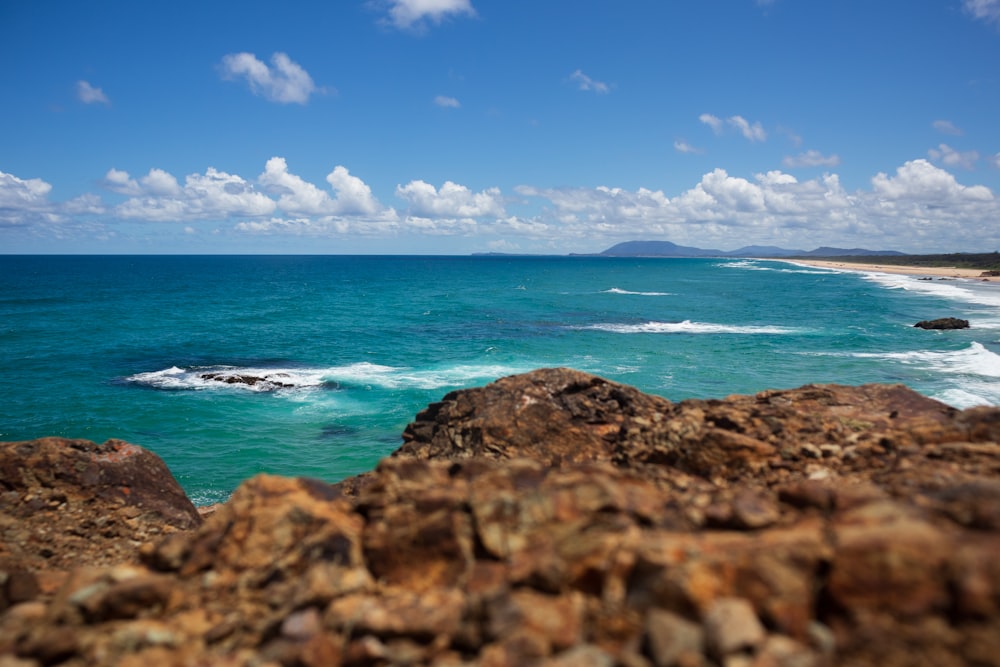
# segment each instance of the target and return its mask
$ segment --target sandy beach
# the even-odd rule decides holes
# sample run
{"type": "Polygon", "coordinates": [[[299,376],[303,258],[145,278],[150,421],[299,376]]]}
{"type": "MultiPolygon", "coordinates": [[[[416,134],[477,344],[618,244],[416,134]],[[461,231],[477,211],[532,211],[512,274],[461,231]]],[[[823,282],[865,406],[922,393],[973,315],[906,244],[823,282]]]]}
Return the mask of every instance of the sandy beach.
{"type": "Polygon", "coordinates": [[[977,269],[965,269],[953,267],[929,267],[858,263],[827,260],[805,260],[788,260],[795,264],[823,268],[864,272],[875,272],[939,278],[950,278],[973,279],[991,282],[1000,282],[1000,277],[993,276],[987,277],[980,276],[984,271],[977,269]]]}

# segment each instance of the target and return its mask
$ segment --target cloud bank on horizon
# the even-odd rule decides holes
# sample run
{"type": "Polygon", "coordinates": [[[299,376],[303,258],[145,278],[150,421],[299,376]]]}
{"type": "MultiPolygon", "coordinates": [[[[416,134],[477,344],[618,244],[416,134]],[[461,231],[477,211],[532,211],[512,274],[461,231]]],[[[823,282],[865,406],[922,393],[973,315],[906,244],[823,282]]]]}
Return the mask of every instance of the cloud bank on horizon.
{"type": "MultiPolygon", "coordinates": [[[[1000,83],[976,60],[936,61],[943,77],[961,64],[967,77],[949,95],[927,96],[937,76],[917,61],[913,72],[899,68],[897,89],[885,92],[855,80],[856,91],[829,69],[830,99],[815,105],[797,91],[772,100],[776,93],[802,84],[803,71],[743,69],[708,92],[688,84],[682,63],[651,56],[656,34],[623,29],[621,38],[636,45],[639,60],[585,48],[552,53],[556,14],[470,0],[388,0],[328,9],[325,20],[346,23],[341,51],[288,37],[286,44],[246,37],[246,50],[222,50],[208,36],[174,65],[184,82],[130,80],[96,46],[82,68],[65,52],[61,67],[31,75],[65,75],[78,107],[63,101],[44,112],[0,112],[6,127],[27,127],[26,137],[0,139],[0,252],[594,252],[626,239],[663,239],[687,245],[727,248],[755,244],[809,249],[823,245],[895,249],[911,252],[1000,250],[1000,139],[994,118],[1000,83]],[[510,38],[510,48],[532,52],[501,66],[486,36],[510,38]],[[653,74],[671,80],[678,91],[665,91],[646,79],[653,74]],[[75,141],[44,141],[52,126],[75,141]],[[88,130],[99,134],[94,144],[79,138],[88,130]],[[155,98],[157,114],[143,104],[144,96],[155,98]],[[519,86],[532,92],[510,101],[519,86]],[[538,33],[518,23],[534,19],[538,33]],[[354,50],[367,57],[344,60],[354,50]]],[[[974,34],[973,52],[1000,55],[1000,0],[963,0],[941,29],[941,15],[928,11],[901,20],[905,34],[974,34]]],[[[713,20],[722,44],[752,19],[760,32],[793,40],[811,11],[780,0],[745,0],[742,14],[725,19],[649,5],[679,24],[713,20]]],[[[573,25],[580,32],[607,31],[609,44],[617,43],[604,15],[581,10],[573,25]]],[[[741,48],[731,53],[700,52],[700,76],[716,76],[741,48]]],[[[45,90],[4,78],[23,106],[44,99],[45,90]]],[[[762,57],[788,63],[789,53],[761,46],[762,57]]],[[[853,49],[882,54],[874,40],[853,49]]],[[[3,50],[31,52],[23,39],[3,50]]],[[[27,7],[20,21],[42,21],[27,7]]],[[[236,29],[225,44],[240,42],[236,29]]]]}

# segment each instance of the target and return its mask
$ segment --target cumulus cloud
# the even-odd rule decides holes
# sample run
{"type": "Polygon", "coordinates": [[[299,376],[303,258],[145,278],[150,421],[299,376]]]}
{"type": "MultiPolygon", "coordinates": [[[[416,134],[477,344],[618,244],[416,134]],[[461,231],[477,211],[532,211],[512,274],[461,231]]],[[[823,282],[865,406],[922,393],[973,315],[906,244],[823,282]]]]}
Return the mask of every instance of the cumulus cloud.
{"type": "Polygon", "coordinates": [[[952,174],[931,164],[928,160],[918,159],[907,162],[896,171],[896,175],[891,177],[881,172],[871,179],[875,194],[888,200],[929,201],[937,203],[987,202],[994,200],[991,191],[984,186],[961,186],[952,174]]]}
{"type": "Polygon", "coordinates": [[[125,172],[111,169],[105,177],[105,183],[116,192],[133,196],[115,208],[116,213],[120,218],[153,221],[176,222],[200,219],[213,219],[240,216],[259,216],[271,214],[276,208],[275,202],[264,194],[255,190],[252,184],[237,175],[229,174],[210,167],[204,174],[192,174],[186,177],[184,185],[180,186],[171,175],[161,170],[151,170],[147,176],[137,182],[125,172]]]}
{"type": "Polygon", "coordinates": [[[783,164],[787,167],[791,168],[802,167],[832,167],[840,164],[840,160],[839,156],[835,154],[827,156],[822,155],[819,151],[813,150],[809,150],[796,156],[786,156],[783,160],[783,164]]]}
{"type": "Polygon", "coordinates": [[[457,219],[504,215],[503,200],[499,188],[491,188],[475,193],[465,186],[447,180],[439,190],[432,185],[421,180],[414,180],[405,185],[397,185],[396,195],[408,202],[410,215],[420,218],[434,218],[457,219]]]}
{"type": "Polygon", "coordinates": [[[932,123],[932,127],[941,133],[956,136],[960,136],[964,134],[962,130],[954,125],[950,120],[936,120],[932,123]]]}
{"type": "Polygon", "coordinates": [[[52,210],[47,197],[53,188],[50,184],[38,178],[22,179],[14,175],[0,171],[0,225],[17,225],[27,223],[41,215],[46,215],[52,210]]]}
{"type": "Polygon", "coordinates": [[[899,249],[911,252],[971,249],[1000,243],[995,221],[1000,217],[1000,202],[987,186],[962,184],[952,173],[924,158],[908,161],[893,172],[875,174],[868,187],[848,192],[833,172],[803,181],[780,169],[743,176],[717,167],[670,195],[662,189],[606,187],[549,188],[523,184],[515,188],[516,198],[505,198],[498,187],[475,191],[451,180],[438,187],[418,179],[396,187],[395,194],[408,205],[402,214],[379,203],[366,183],[338,164],[326,177],[326,184],[315,184],[290,171],[284,158],[269,159],[255,182],[212,168],[179,181],[163,169],[152,169],[136,179],[124,170],[110,169],[102,181],[109,190],[127,199],[110,210],[93,194],[65,202],[50,201],[52,186],[40,179],[26,179],[0,172],[0,227],[32,229],[32,233],[62,234],[70,227],[87,234],[87,221],[158,221],[178,222],[177,234],[198,220],[231,221],[231,229],[241,234],[328,237],[345,234],[382,239],[402,233],[429,236],[474,234],[481,248],[500,238],[528,250],[568,251],[567,238],[594,246],[633,238],[661,238],[684,244],[723,248],[752,243],[808,248],[820,245],[859,245],[899,249]]]}
{"type": "Polygon", "coordinates": [[[230,80],[241,78],[245,79],[254,94],[262,96],[271,101],[286,104],[291,103],[306,104],[311,95],[318,90],[310,75],[299,65],[293,61],[285,53],[277,52],[272,55],[270,67],[250,53],[243,52],[224,55],[220,67],[223,78],[230,80]]]}
{"type": "Polygon", "coordinates": [[[928,154],[932,160],[939,161],[950,167],[961,167],[969,170],[974,169],[975,163],[979,160],[980,156],[976,150],[960,152],[943,143],[936,149],[929,149],[928,154]]]}
{"type": "Polygon", "coordinates": [[[148,174],[137,181],[130,176],[128,172],[112,168],[105,174],[103,185],[108,189],[119,194],[134,196],[151,195],[155,196],[164,195],[172,196],[180,193],[181,189],[175,177],[163,170],[154,168],[150,170],[148,174]]]}
{"type": "Polygon", "coordinates": [[[983,20],[1000,26],[1000,0],[963,0],[963,8],[976,19],[983,20]]]}
{"type": "Polygon", "coordinates": [[[543,189],[524,185],[516,189],[522,196],[543,199],[548,205],[538,219],[549,223],[539,234],[615,239],[660,237],[682,243],[727,248],[748,242],[781,244],[787,247],[851,244],[919,250],[921,244],[952,247],[978,247],[982,242],[997,243],[1000,239],[992,229],[1000,208],[991,191],[983,186],[961,186],[952,175],[923,159],[905,163],[894,175],[878,174],[872,181],[872,190],[845,191],[836,173],[802,181],[787,173],[774,170],[745,179],[718,168],[704,175],[698,183],[672,197],[642,188],[634,191],[608,187],[543,189]]]}
{"type": "Polygon", "coordinates": [[[442,95],[439,95],[434,98],[434,103],[438,106],[444,108],[460,108],[460,103],[456,98],[442,95]]]}
{"type": "Polygon", "coordinates": [[[88,193],[64,202],[52,202],[49,197],[53,186],[40,178],[23,179],[14,175],[0,171],[0,228],[36,226],[40,229],[64,224],[73,217],[84,217],[105,213],[105,207],[98,196],[88,193]]]}
{"type": "Polygon", "coordinates": [[[448,18],[462,16],[475,16],[476,14],[470,0],[389,0],[387,24],[403,30],[423,30],[428,23],[439,24],[448,18]]]}
{"type": "Polygon", "coordinates": [[[731,116],[724,120],[712,114],[704,113],[699,116],[699,121],[704,124],[709,126],[715,134],[719,135],[723,134],[724,126],[727,125],[735,129],[747,139],[753,142],[761,142],[767,140],[767,134],[760,122],[751,123],[742,116],[738,115],[731,116]]]}
{"type": "Polygon", "coordinates": [[[110,105],[110,101],[101,88],[95,87],[85,80],[78,80],[76,86],[77,96],[80,101],[86,104],[99,104],[110,105]]]}
{"type": "Polygon", "coordinates": [[[570,80],[577,84],[579,90],[584,91],[594,92],[598,94],[606,94],[610,92],[610,86],[604,82],[595,80],[585,74],[580,69],[576,69],[570,76],[570,80]]]}

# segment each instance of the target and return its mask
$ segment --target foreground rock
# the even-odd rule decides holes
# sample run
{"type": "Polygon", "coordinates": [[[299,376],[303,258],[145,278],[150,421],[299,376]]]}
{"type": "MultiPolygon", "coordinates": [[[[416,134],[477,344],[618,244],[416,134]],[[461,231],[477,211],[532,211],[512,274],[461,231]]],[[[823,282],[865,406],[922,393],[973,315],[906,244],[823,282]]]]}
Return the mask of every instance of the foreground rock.
{"type": "Polygon", "coordinates": [[[12,604],[56,588],[70,571],[81,566],[109,565],[135,561],[138,544],[174,532],[191,530],[202,523],[197,511],[159,457],[135,445],[113,440],[101,445],[82,440],[46,438],[27,442],[0,443],[0,611],[12,604]]]}
{"type": "Polygon", "coordinates": [[[404,446],[370,473],[334,486],[311,480],[260,476],[246,482],[203,525],[143,544],[139,562],[76,570],[54,594],[36,593],[0,615],[1,665],[412,665],[974,665],[998,665],[1000,633],[1000,408],[957,411],[898,386],[816,386],[676,404],[583,373],[551,368],[449,395],[423,412],[406,430],[404,446]]]}
{"type": "Polygon", "coordinates": [[[968,320],[951,317],[941,318],[933,320],[927,320],[916,323],[913,327],[931,330],[947,330],[964,329],[969,328],[970,324],[968,320]]]}

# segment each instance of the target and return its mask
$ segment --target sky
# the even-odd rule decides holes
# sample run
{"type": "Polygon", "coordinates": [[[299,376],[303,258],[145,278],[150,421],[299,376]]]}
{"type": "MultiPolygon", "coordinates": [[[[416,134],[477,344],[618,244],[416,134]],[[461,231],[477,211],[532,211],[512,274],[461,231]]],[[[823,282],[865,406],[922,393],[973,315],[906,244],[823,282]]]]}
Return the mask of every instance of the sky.
{"type": "Polygon", "coordinates": [[[655,240],[725,250],[760,244],[806,250],[828,246],[923,253],[1000,251],[1000,0],[336,0],[327,2],[54,0],[0,2],[0,253],[191,254],[264,253],[352,254],[593,253],[625,240],[655,240]]]}

